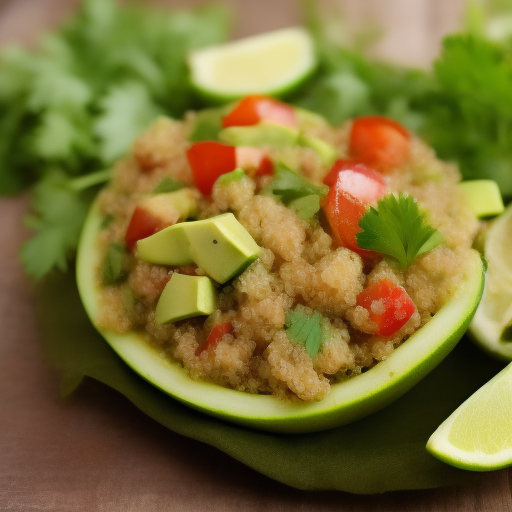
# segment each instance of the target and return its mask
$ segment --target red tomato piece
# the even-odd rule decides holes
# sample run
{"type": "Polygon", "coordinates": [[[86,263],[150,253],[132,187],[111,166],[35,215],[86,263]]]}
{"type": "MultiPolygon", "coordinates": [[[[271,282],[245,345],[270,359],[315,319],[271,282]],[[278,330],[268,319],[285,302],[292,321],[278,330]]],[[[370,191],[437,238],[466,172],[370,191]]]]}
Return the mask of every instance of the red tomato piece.
{"type": "Polygon", "coordinates": [[[232,126],[248,126],[257,124],[262,121],[266,121],[276,124],[293,128],[297,127],[297,122],[294,109],[289,105],[269,97],[261,96],[247,96],[240,101],[237,105],[230,113],[223,117],[222,122],[224,128],[232,126]]]}
{"type": "Polygon", "coordinates": [[[415,311],[415,305],[405,290],[388,279],[382,279],[371,285],[358,295],[356,300],[358,305],[363,307],[369,311],[370,319],[377,324],[377,334],[386,337],[391,336],[397,332],[409,319],[415,311]]]}
{"type": "Polygon", "coordinates": [[[334,241],[356,252],[365,257],[375,257],[375,252],[359,248],[356,236],[361,230],[359,222],[366,211],[367,205],[376,201],[386,194],[386,184],[383,177],[378,172],[363,165],[344,160],[338,160],[324,180],[331,183],[329,192],[325,198],[322,206],[332,230],[334,241]]]}
{"type": "Polygon", "coordinates": [[[133,214],[126,232],[125,235],[125,241],[126,249],[130,252],[132,252],[138,240],[148,237],[167,226],[167,224],[163,224],[161,219],[146,209],[141,207],[136,207],[133,214]]]}
{"type": "Polygon", "coordinates": [[[233,171],[236,167],[236,147],[211,141],[204,141],[193,144],[187,152],[187,156],[192,172],[196,186],[204,195],[210,195],[215,181],[223,174],[233,171]]]}
{"type": "Polygon", "coordinates": [[[217,345],[224,335],[229,334],[233,334],[234,331],[231,322],[227,322],[215,325],[209,335],[205,342],[196,349],[195,354],[197,357],[205,350],[209,347],[216,347],[217,345]]]}
{"type": "Polygon", "coordinates": [[[242,168],[251,176],[273,175],[273,163],[265,151],[259,148],[248,147],[244,146],[238,146],[236,149],[236,166],[242,168]]]}
{"type": "Polygon", "coordinates": [[[350,136],[349,149],[352,157],[363,163],[380,171],[385,172],[403,164],[409,156],[410,152],[410,134],[402,125],[397,122],[387,118],[379,116],[369,116],[355,119],[353,123],[350,136]]]}

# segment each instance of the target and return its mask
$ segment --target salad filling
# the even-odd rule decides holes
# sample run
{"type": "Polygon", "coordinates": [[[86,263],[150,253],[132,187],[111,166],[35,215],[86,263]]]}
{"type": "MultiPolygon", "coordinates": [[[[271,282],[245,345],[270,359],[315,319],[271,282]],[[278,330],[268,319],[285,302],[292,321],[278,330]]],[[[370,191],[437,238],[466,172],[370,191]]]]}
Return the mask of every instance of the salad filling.
{"type": "Polygon", "coordinates": [[[460,176],[456,166],[438,160],[432,150],[396,122],[380,117],[362,117],[335,128],[318,116],[270,98],[255,95],[223,108],[189,113],[182,122],[162,117],[134,142],[131,154],[116,165],[113,181],[100,193],[99,206],[104,219],[99,241],[103,262],[96,275],[102,291],[97,326],[118,333],[137,331],[166,358],[182,366],[191,377],[248,393],[271,394],[285,400],[318,401],[325,397],[335,383],[356,377],[386,358],[415,331],[424,326],[457,291],[479,225],[458,188],[460,176]]]}

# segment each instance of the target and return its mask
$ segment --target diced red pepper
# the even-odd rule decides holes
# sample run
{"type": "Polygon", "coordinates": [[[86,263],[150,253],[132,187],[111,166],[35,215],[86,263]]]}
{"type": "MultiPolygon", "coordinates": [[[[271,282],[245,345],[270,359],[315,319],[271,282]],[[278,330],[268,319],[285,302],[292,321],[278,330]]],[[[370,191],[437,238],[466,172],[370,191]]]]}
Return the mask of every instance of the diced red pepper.
{"type": "Polygon", "coordinates": [[[243,98],[230,113],[223,117],[222,121],[223,127],[238,126],[248,126],[257,124],[264,121],[292,128],[298,126],[294,109],[289,105],[278,100],[269,97],[253,95],[243,98]]]}
{"type": "Polygon", "coordinates": [[[218,324],[213,327],[208,337],[205,342],[198,347],[195,352],[195,355],[198,356],[205,350],[209,347],[216,347],[225,334],[233,334],[234,330],[231,322],[226,322],[224,323],[218,324]]]}
{"type": "Polygon", "coordinates": [[[158,217],[146,209],[141,207],[136,207],[133,214],[126,232],[125,235],[125,242],[126,248],[129,252],[133,251],[138,240],[148,237],[170,224],[163,223],[161,218],[158,217]]]}
{"type": "Polygon", "coordinates": [[[356,235],[362,230],[358,223],[366,211],[367,205],[376,201],[386,194],[386,182],[380,173],[361,164],[356,164],[346,160],[337,160],[324,180],[331,183],[329,191],[323,202],[322,206],[331,228],[335,242],[352,250],[367,258],[374,257],[376,253],[358,247],[356,235]]]}
{"type": "Polygon", "coordinates": [[[243,146],[238,146],[236,149],[236,166],[242,168],[251,176],[273,175],[273,163],[267,154],[263,149],[243,146]]]}
{"type": "Polygon", "coordinates": [[[232,146],[211,141],[204,141],[193,144],[187,152],[187,156],[192,172],[196,186],[204,195],[210,195],[215,181],[223,174],[233,171],[237,167],[236,156],[236,148],[232,146]]]}
{"type": "Polygon", "coordinates": [[[361,306],[368,310],[370,318],[377,326],[377,334],[381,336],[388,337],[396,333],[409,319],[415,311],[415,305],[403,287],[394,284],[390,279],[383,279],[374,283],[360,293],[356,298],[357,305],[361,306]]]}
{"type": "Polygon", "coordinates": [[[357,118],[353,122],[350,136],[349,149],[351,157],[382,172],[386,172],[394,168],[403,164],[409,156],[410,152],[410,135],[406,128],[394,120],[379,116],[370,116],[357,118]]]}

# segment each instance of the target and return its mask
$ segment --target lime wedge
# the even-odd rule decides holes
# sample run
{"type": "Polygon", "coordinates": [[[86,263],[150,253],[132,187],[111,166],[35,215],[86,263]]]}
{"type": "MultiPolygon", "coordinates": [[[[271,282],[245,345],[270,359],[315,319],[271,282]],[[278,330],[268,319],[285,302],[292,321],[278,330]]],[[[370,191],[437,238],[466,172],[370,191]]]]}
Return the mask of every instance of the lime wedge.
{"type": "Polygon", "coordinates": [[[499,187],[495,181],[482,179],[483,180],[473,180],[461,182],[459,188],[476,217],[480,218],[498,215],[504,211],[504,206],[499,187]]]}
{"type": "Polygon", "coordinates": [[[488,263],[488,267],[484,292],[482,300],[470,326],[469,333],[476,343],[490,353],[502,359],[512,360],[512,218],[512,204],[506,208],[505,212],[491,222],[487,231],[484,244],[484,253],[488,263]]]}
{"type": "Polygon", "coordinates": [[[499,469],[512,465],[512,363],[505,368],[461,405],[449,418],[442,423],[430,438],[427,444],[427,449],[435,456],[453,466],[476,471],[483,471],[499,469]]]}
{"type": "Polygon", "coordinates": [[[216,46],[210,47],[192,52],[188,59],[192,85],[205,98],[215,102],[230,101],[251,94],[259,94],[281,96],[293,91],[305,81],[313,72],[317,63],[316,55],[312,39],[308,32],[301,28],[288,28],[259,35],[216,46]]]}

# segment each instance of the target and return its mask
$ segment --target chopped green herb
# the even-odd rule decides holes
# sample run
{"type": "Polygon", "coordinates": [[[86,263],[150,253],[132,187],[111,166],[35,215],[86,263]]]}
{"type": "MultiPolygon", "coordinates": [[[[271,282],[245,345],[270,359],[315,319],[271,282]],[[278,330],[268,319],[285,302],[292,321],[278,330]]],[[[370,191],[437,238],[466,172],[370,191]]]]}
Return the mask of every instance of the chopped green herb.
{"type": "Polygon", "coordinates": [[[329,189],[326,185],[318,186],[312,183],[305,178],[281,163],[278,163],[276,167],[273,180],[267,187],[264,193],[270,193],[279,197],[283,204],[289,206],[295,201],[310,196],[316,196],[317,200],[311,197],[306,201],[299,204],[295,203],[295,208],[298,214],[299,210],[306,218],[311,218],[319,208],[310,216],[312,210],[317,201],[320,205],[320,197],[326,195],[329,189]]]}
{"type": "Polygon", "coordinates": [[[184,185],[180,182],[169,177],[165,177],[152,191],[152,194],[170,193],[184,188],[184,185]]]}
{"type": "Polygon", "coordinates": [[[189,82],[186,60],[188,52],[202,46],[223,42],[227,38],[229,17],[227,9],[221,6],[206,6],[189,10],[163,10],[132,3],[120,5],[116,0],[83,0],[77,14],[52,33],[45,35],[34,53],[16,47],[0,51],[0,194],[14,194],[37,180],[32,209],[26,223],[35,228],[37,234],[22,248],[22,259],[28,274],[39,278],[54,268],[65,269],[67,257],[72,257],[86,210],[94,195],[89,188],[108,178],[107,173],[88,178],[99,169],[108,168],[113,161],[127,152],[133,139],[159,115],[180,117],[187,111],[199,106],[189,82]],[[55,186],[53,177],[48,177],[56,168],[60,172],[59,187],[55,186]],[[59,188],[54,201],[54,188],[59,188]],[[53,214],[59,208],[59,217],[53,214]]]}
{"type": "Polygon", "coordinates": [[[296,199],[291,201],[288,206],[295,211],[298,217],[304,220],[311,220],[314,216],[320,209],[320,199],[319,195],[313,194],[296,199]]]}
{"type": "Polygon", "coordinates": [[[412,262],[420,255],[432,249],[443,241],[438,231],[429,225],[426,220],[426,213],[420,210],[413,196],[401,194],[397,196],[390,194],[377,201],[377,209],[370,207],[360,221],[359,226],[364,230],[356,235],[359,247],[381,253],[395,258],[403,269],[407,269],[412,262]]]}
{"type": "Polygon", "coordinates": [[[233,182],[238,181],[245,177],[246,175],[245,171],[241,168],[237,168],[230,172],[221,175],[215,182],[220,185],[225,186],[233,182]]]}
{"type": "Polygon", "coordinates": [[[313,357],[319,352],[324,338],[323,331],[321,323],[323,318],[319,312],[314,312],[313,315],[309,315],[297,307],[295,310],[288,311],[286,318],[286,334],[292,343],[304,345],[309,355],[313,357]]]}
{"type": "Polygon", "coordinates": [[[103,264],[103,285],[110,285],[117,284],[125,278],[126,274],[126,264],[127,254],[124,246],[114,243],[108,247],[103,264]]]}
{"type": "Polygon", "coordinates": [[[222,128],[222,117],[225,112],[225,108],[217,108],[215,109],[207,109],[200,112],[195,117],[192,131],[189,137],[190,142],[198,142],[208,140],[212,140],[214,141],[218,140],[218,135],[222,128]]]}

